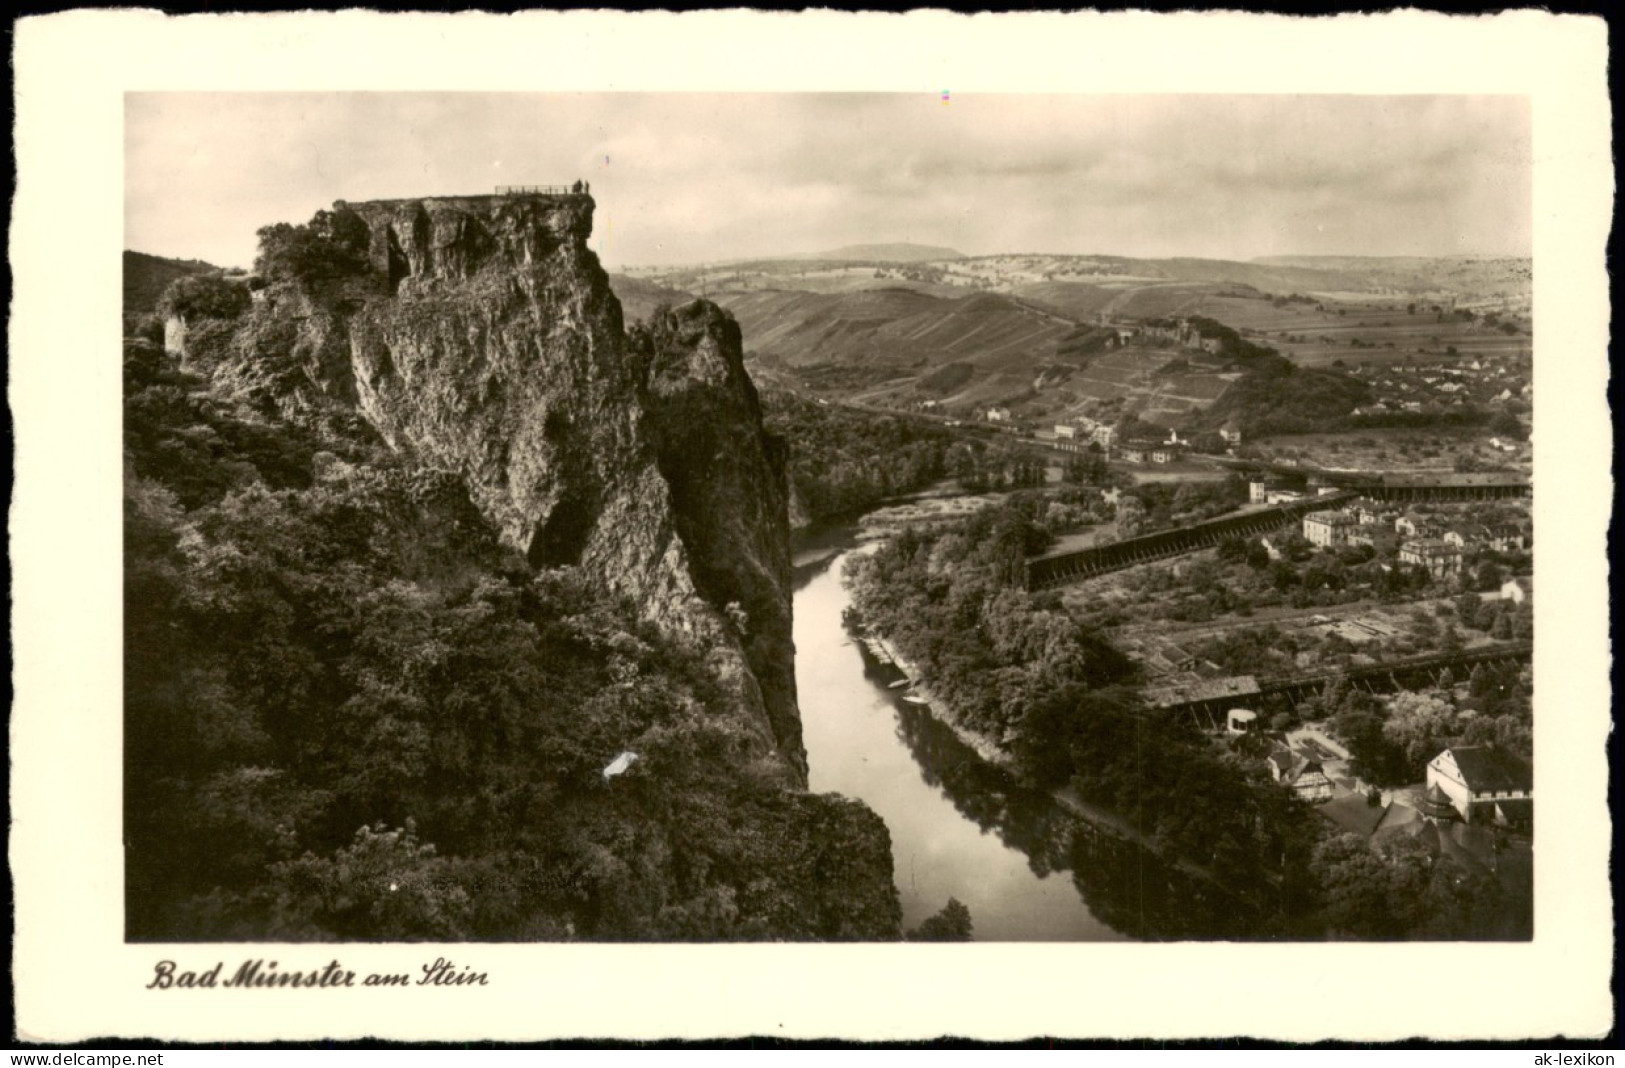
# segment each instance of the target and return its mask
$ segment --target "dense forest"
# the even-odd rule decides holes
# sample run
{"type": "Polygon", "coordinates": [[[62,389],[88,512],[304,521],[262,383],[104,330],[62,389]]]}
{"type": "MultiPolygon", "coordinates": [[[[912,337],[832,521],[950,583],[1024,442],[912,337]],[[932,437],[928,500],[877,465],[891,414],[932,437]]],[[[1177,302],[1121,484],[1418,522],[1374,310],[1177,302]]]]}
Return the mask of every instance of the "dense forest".
{"type": "Polygon", "coordinates": [[[891,496],[924,488],[947,475],[947,459],[956,439],[948,429],[927,420],[865,414],[842,406],[816,403],[783,390],[762,390],[764,419],[769,429],[789,444],[789,474],[792,486],[809,519],[816,521],[860,512],[891,496]]]}
{"type": "MultiPolygon", "coordinates": [[[[538,569],[501,545],[457,476],[420,467],[383,445],[349,408],[310,412],[296,421],[183,368],[148,339],[127,340],[124,363],[126,933],[133,940],[887,939],[902,935],[885,829],[869,810],[843,799],[791,792],[752,771],[704,649],[656,629],[574,569],[538,569]]],[[[219,356],[246,301],[186,278],[166,298],[185,304],[219,356]]],[[[304,247],[280,231],[268,247],[304,247]]]]}
{"type": "MultiPolygon", "coordinates": [[[[1046,463],[997,438],[984,439],[961,434],[929,419],[868,412],[844,406],[811,401],[782,390],[762,391],[765,423],[790,446],[789,477],[808,521],[815,522],[855,515],[893,496],[921,490],[945,478],[955,479],[966,492],[977,493],[1037,486],[1044,482],[1046,463]]],[[[1073,482],[1105,481],[1105,460],[1097,454],[1074,459],[1067,467],[1073,482]]]]}

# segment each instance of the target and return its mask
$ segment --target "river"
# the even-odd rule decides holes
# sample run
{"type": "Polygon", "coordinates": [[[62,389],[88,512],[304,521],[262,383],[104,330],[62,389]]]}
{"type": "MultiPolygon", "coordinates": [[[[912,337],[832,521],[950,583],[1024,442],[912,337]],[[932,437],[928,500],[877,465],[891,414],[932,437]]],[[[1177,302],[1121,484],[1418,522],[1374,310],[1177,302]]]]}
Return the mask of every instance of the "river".
{"type": "Polygon", "coordinates": [[[863,551],[851,528],[799,542],[795,577],[794,616],[798,690],[812,790],[860,798],[882,817],[890,831],[905,929],[915,927],[955,897],[969,908],[978,941],[1118,941],[1128,939],[1210,938],[1239,933],[1230,904],[1117,833],[1085,822],[1045,793],[1021,787],[1007,773],[983,760],[947,727],[887,685],[900,676],[867,657],[843,626],[842,612],[851,602],[840,573],[848,554],[863,551]]]}

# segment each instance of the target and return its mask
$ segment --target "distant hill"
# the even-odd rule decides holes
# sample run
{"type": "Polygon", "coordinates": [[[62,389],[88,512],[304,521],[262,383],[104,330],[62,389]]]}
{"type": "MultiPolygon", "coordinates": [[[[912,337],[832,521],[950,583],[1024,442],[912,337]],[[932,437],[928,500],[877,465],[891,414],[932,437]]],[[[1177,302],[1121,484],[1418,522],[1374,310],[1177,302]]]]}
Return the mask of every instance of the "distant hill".
{"type": "Polygon", "coordinates": [[[205,262],[196,260],[179,260],[126,250],[123,253],[123,309],[126,314],[143,314],[155,311],[160,297],[169,284],[178,278],[192,275],[217,272],[221,269],[205,262]]]}
{"type": "MultiPolygon", "coordinates": [[[[1310,375],[1291,381],[1320,399],[1310,404],[1256,390],[1238,392],[1211,416],[1211,407],[1247,370],[1215,354],[1199,354],[1165,339],[1117,348],[1117,328],[1162,317],[1207,316],[1308,369],[1331,370],[1380,357],[1379,363],[1422,357],[1450,346],[1463,354],[1515,351],[1526,344],[1530,260],[1474,258],[1280,257],[1246,262],[1203,258],[1136,259],[1032,252],[879,263],[877,260],[793,258],[640,270],[637,282],[649,297],[673,291],[704,295],[734,312],[753,373],[788,388],[870,404],[932,404],[958,415],[991,405],[1009,406],[1018,418],[1042,420],[1077,413],[1110,419],[1127,410],[1162,425],[1195,426],[1208,409],[1211,418],[1245,416],[1283,426],[1283,419],[1315,420],[1342,414],[1359,399],[1340,381],[1310,375]],[[1445,316],[1436,305],[1490,311],[1504,317],[1498,328],[1445,316]]],[[[872,255],[899,246],[854,246],[823,255],[872,255]]],[[[923,256],[924,246],[900,246],[923,256]]]]}
{"type": "Polygon", "coordinates": [[[1527,298],[1532,284],[1532,260],[1528,257],[1459,256],[1426,257],[1274,256],[1252,261],[1258,264],[1341,273],[1357,278],[1362,286],[1417,291],[1435,290],[1455,293],[1466,297],[1501,296],[1527,298]]]}
{"type": "Polygon", "coordinates": [[[627,323],[645,319],[661,304],[677,306],[695,299],[695,294],[684,289],[622,274],[610,274],[610,287],[622,305],[624,318],[627,323]]]}
{"type": "Polygon", "coordinates": [[[939,260],[950,260],[963,258],[963,254],[951,248],[905,243],[851,245],[823,252],[792,257],[796,259],[834,260],[886,263],[914,263],[939,260]]]}
{"type": "Polygon", "coordinates": [[[729,309],[741,324],[747,353],[769,370],[792,373],[805,383],[842,395],[858,395],[887,383],[903,390],[928,377],[927,395],[966,404],[999,400],[1028,389],[1037,371],[1053,359],[1062,341],[1078,330],[1077,322],[1052,310],[1001,294],[973,293],[957,298],[939,297],[900,286],[834,294],[787,290],[768,290],[717,294],[711,298],[729,309]],[[933,374],[951,363],[959,368],[946,377],[933,374]]]}

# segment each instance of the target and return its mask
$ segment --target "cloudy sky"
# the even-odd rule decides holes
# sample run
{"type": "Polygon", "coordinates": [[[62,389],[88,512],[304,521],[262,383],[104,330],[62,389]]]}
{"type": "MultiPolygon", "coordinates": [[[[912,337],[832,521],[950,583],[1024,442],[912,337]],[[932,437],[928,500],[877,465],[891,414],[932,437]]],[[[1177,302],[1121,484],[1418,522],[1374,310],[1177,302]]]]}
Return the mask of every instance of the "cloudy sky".
{"type": "Polygon", "coordinates": [[[1235,258],[1290,254],[1380,255],[1529,254],[1531,238],[1531,115],[1525,98],[1473,96],[970,96],[931,94],[613,94],[131,93],[126,98],[126,248],[246,267],[253,259],[255,229],[275,221],[301,222],[335,200],[485,193],[500,184],[551,184],[586,178],[598,203],[594,246],[609,268],[810,252],[856,243],[903,241],[950,246],[968,254],[1047,252],[1235,258]]]}

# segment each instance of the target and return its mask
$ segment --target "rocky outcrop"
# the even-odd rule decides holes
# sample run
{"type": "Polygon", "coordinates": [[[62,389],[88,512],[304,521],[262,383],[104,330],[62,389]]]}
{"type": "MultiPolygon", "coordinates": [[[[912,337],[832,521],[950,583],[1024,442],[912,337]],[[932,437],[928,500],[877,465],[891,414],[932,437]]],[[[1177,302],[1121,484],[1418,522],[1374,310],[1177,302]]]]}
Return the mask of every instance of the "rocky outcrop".
{"type": "Polygon", "coordinates": [[[731,317],[710,302],[695,301],[673,311],[657,312],[635,338],[640,362],[640,401],[655,448],[658,467],[671,492],[676,530],[687,552],[689,572],[699,593],[711,605],[720,606],[742,642],[746,659],[761,689],[775,737],[785,752],[801,751],[801,727],[796,702],[789,590],[791,586],[787,458],[783,442],[766,432],[757,393],[744,368],[740,329],[731,317]]]}
{"type": "Polygon", "coordinates": [[[703,645],[750,745],[745,760],[762,776],[804,787],[806,768],[794,687],[785,460],[783,446],[764,430],[757,396],[743,368],[739,328],[721,308],[698,300],[628,334],[604,272],[588,248],[594,202],[585,195],[424,198],[335,205],[331,232],[352,235],[354,266],[314,281],[278,281],[253,311],[242,347],[285,394],[290,384],[355,407],[392,447],[465,477],[475,502],[508,543],[541,567],[576,566],[635,602],[646,617],[703,645]]]}

